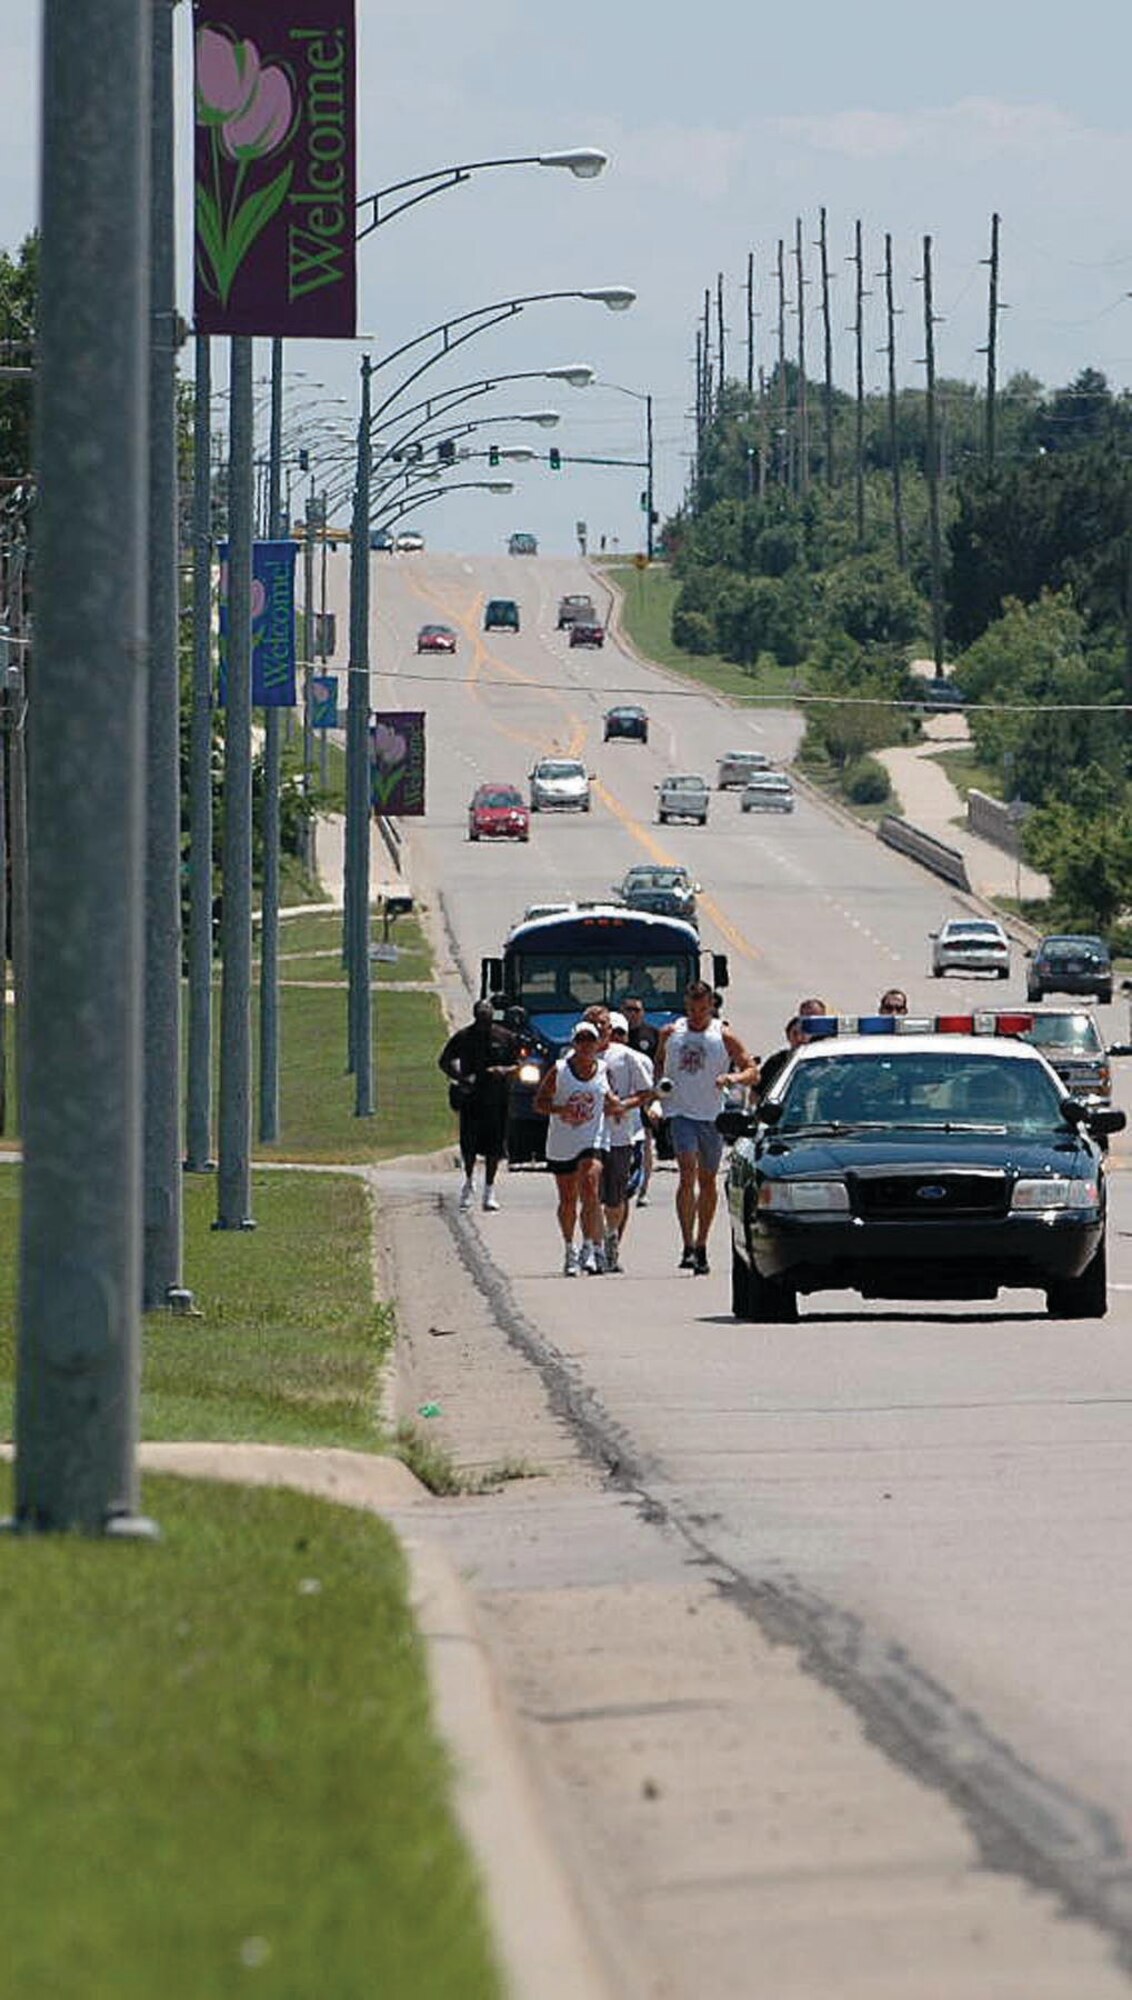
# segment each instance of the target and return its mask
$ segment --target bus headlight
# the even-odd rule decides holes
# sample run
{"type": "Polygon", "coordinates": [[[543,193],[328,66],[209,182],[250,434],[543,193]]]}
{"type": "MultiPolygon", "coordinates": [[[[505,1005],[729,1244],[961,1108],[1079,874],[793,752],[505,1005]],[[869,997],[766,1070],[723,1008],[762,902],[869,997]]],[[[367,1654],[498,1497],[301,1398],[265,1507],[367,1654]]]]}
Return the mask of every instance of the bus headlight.
{"type": "Polygon", "coordinates": [[[523,1085],[534,1086],[538,1084],[541,1078],[541,1069],[537,1063],[529,1059],[520,1063],[517,1072],[517,1081],[523,1085]]]}

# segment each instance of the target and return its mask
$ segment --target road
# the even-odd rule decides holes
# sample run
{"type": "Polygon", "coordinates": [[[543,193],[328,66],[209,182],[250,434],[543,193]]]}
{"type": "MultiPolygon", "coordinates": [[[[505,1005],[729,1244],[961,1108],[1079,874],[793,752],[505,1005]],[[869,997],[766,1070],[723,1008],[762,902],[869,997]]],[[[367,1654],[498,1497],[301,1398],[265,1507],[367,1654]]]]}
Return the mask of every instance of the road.
{"type": "MultiPolygon", "coordinates": [[[[546,1177],[530,1172],[507,1176],[503,1213],[468,1226],[467,1237],[505,1316],[536,1335],[592,1448],[770,1640],[788,1642],[898,1766],[961,1814],[982,1858],[1023,1883],[1050,1887],[1095,1924],[1095,1937],[1132,1957],[1132,1734],[1126,1688],[1132,1633],[1128,1546],[1132,1504],[1132,1270],[1129,1153],[1120,1139],[1112,1152],[1111,1311],[1103,1324],[1053,1324],[1038,1294],[1006,1293],[992,1306],[868,1306],[844,1293],[803,1300],[799,1326],[757,1329],[732,1322],[722,1208],[709,1280],[678,1277],[670,1181],[658,1176],[653,1206],[633,1219],[622,1277],[563,1284],[546,1177]]],[[[835,1010],[870,1009],[884,985],[904,984],[914,1011],[1020,999],[1023,985],[928,977],[926,934],[965,901],[805,796],[790,819],[742,817],[736,795],[714,795],[708,828],[655,825],[654,785],[666,770],[711,772],[722,749],[745,744],[788,758],[799,729],[787,713],[736,713],[618,651],[571,652],[552,624],[557,595],[591,582],[578,563],[433,556],[374,560],[374,705],[428,709],[429,814],[412,835],[414,878],[441,899],[456,959],[470,977],[529,901],[601,894],[637,859],[684,861],[701,882],[704,942],[730,954],[729,1020],[756,1052],[773,1048],[799,996],[819,992],[835,1010]],[[554,749],[585,756],[596,776],[593,815],[536,818],[530,846],[468,844],[466,802],[478,779],[523,780],[535,756],[554,749]],[[601,714],[613,699],[640,699],[653,721],[649,746],[601,742],[601,714]],[[414,632],[428,617],[453,623],[461,637],[456,659],[417,659],[414,632]],[[519,598],[524,626],[517,638],[479,632],[479,610],[489,594],[519,598]]],[[[874,1964],[861,1992],[1107,1994],[1128,1989],[1105,1955],[1062,1963],[1067,1938],[1088,1928],[1051,1924],[1037,1946],[1010,1944],[967,1985],[939,1967],[886,1985],[874,1964]]],[[[498,1564],[480,1543],[474,1559],[486,1588],[506,1589],[516,1551],[504,1534],[498,1564]]],[[[792,1981],[789,1956],[774,1993],[858,1991],[845,1964],[822,1986],[792,1981]]],[[[890,1903],[920,1893],[889,1857],[890,1903]]],[[[745,1859],[734,1856],[732,1895],[750,1895],[745,1859]]],[[[1101,1011],[1110,1039],[1123,1038],[1120,1006],[1101,1011]]]]}

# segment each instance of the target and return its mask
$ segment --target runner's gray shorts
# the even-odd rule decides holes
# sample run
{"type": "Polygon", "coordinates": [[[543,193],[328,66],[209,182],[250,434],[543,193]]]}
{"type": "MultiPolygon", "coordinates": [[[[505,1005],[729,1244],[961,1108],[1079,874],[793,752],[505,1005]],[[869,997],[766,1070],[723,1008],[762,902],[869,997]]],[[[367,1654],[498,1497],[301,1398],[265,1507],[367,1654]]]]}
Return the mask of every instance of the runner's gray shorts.
{"type": "Polygon", "coordinates": [[[603,1158],[601,1189],[601,1199],[604,1206],[611,1208],[619,1207],[627,1200],[634,1150],[632,1143],[612,1146],[603,1158]]]}
{"type": "Polygon", "coordinates": [[[701,1164],[708,1172],[717,1173],[722,1162],[724,1141],[713,1120],[694,1119],[676,1114],[668,1122],[676,1156],[697,1154],[701,1164]]]}

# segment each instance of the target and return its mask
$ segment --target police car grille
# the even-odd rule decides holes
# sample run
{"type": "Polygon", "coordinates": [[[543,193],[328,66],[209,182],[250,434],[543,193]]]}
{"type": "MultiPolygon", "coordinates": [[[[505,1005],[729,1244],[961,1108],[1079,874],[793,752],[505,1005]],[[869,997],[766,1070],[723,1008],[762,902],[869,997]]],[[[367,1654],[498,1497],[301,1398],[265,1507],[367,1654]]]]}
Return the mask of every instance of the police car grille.
{"type": "Polygon", "coordinates": [[[869,1220],[914,1220],[919,1223],[954,1221],[957,1217],[1004,1215],[1008,1207],[1007,1179],[1000,1174],[942,1173],[921,1172],[859,1179],[856,1189],[857,1213],[869,1220]]]}

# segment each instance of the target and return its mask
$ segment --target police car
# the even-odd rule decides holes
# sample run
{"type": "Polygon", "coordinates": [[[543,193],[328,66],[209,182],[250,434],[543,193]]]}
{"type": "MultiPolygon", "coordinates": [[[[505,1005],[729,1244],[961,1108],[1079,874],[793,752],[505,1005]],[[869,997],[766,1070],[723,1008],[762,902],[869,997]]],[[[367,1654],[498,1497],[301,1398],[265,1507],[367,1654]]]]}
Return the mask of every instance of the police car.
{"type": "Polygon", "coordinates": [[[1106,1194],[1100,1141],[1125,1126],[1124,1112],[1075,1100],[1039,1050],[1022,1038],[1033,1024],[1031,1015],[1001,1010],[929,1017],[812,1017],[805,1022],[807,1037],[754,1111],[725,1110],[717,1123],[733,1144],[726,1182],[732,1241],[732,1310],[740,1319],[782,1323],[797,1319],[799,1294],[847,1288],[867,1299],[994,1299],[1003,1285],[1042,1289],[1052,1318],[1101,1318],[1107,1309],[1105,1243],[1106,1194]]]}

